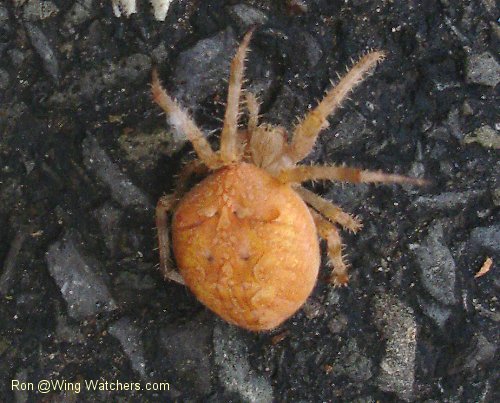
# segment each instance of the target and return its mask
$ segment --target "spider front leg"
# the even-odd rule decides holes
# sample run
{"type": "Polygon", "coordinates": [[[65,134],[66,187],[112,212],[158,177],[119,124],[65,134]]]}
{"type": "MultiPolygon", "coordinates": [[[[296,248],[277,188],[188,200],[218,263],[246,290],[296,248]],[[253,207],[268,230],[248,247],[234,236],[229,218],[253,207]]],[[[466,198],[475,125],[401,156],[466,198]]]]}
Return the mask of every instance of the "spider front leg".
{"type": "Polygon", "coordinates": [[[338,229],[333,224],[326,220],[313,210],[311,208],[310,210],[316,225],[319,236],[327,242],[328,254],[330,260],[329,263],[333,267],[330,279],[330,282],[336,287],[343,286],[347,286],[349,280],[348,267],[343,260],[342,251],[342,241],[338,229]]]}
{"type": "Polygon", "coordinates": [[[321,130],[328,127],[327,117],[335,111],[346,98],[349,93],[363,80],[379,61],[383,60],[385,56],[384,52],[376,51],[367,54],[360,59],[339,82],[336,86],[328,91],[320,103],[299,122],[295,128],[290,146],[287,155],[293,163],[297,163],[306,157],[311,151],[321,130]]]}
{"type": "Polygon", "coordinates": [[[212,149],[209,143],[202,132],[184,110],[178,104],[175,100],[171,98],[161,85],[156,69],[152,70],[152,86],[151,88],[154,101],[166,112],[170,124],[177,130],[185,135],[192,144],[196,153],[206,166],[212,169],[216,169],[221,166],[220,159],[212,149]]]}
{"type": "Polygon", "coordinates": [[[241,92],[244,73],[244,63],[249,44],[253,31],[253,29],[246,33],[232,61],[229,82],[227,104],[221,136],[220,152],[221,158],[224,164],[229,164],[239,160],[239,152],[241,148],[238,144],[238,137],[237,132],[238,126],[239,104],[241,92]]]}

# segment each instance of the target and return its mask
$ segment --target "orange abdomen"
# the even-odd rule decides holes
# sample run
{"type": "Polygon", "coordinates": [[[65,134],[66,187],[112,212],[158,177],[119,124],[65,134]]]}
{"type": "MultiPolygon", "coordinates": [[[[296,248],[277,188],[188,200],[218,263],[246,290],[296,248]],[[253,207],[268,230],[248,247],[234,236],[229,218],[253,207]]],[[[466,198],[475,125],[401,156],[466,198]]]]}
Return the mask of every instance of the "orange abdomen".
{"type": "Polygon", "coordinates": [[[319,248],[315,225],[307,207],[300,197],[287,185],[282,184],[258,167],[243,162],[233,166],[220,169],[195,186],[180,202],[173,219],[172,232],[174,252],[180,272],[189,288],[203,304],[227,321],[250,330],[263,330],[275,328],[299,309],[312,291],[316,281],[320,260],[319,248]]]}

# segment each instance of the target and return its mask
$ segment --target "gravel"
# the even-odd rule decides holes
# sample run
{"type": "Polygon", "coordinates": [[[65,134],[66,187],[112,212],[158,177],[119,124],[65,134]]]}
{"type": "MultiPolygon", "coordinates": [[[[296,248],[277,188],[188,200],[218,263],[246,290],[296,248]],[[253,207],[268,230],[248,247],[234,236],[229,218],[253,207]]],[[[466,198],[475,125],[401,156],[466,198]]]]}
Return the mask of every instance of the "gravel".
{"type": "Polygon", "coordinates": [[[375,317],[375,321],[386,341],[385,350],[380,366],[380,371],[378,377],[378,383],[381,389],[387,391],[395,392],[399,398],[408,401],[413,400],[414,393],[413,388],[415,377],[415,361],[417,341],[417,326],[413,309],[400,301],[392,295],[381,295],[376,297],[374,301],[375,317]]]}
{"type": "Polygon", "coordinates": [[[312,1],[171,1],[165,21],[157,21],[150,1],[129,1],[136,13],[115,17],[111,1],[82,0],[0,1],[0,379],[0,401],[38,401],[39,392],[11,390],[9,380],[127,380],[133,382],[169,382],[170,391],[85,391],[78,395],[56,390],[45,398],[63,401],[254,401],[333,402],[419,401],[426,402],[498,401],[500,303],[498,299],[499,225],[498,103],[500,30],[497,23],[498,7],[494,0],[422,2],[316,0],[312,1]],[[350,287],[334,289],[325,280],[329,273],[324,249],[318,282],[306,306],[273,332],[251,333],[229,326],[203,307],[187,289],[163,280],[158,267],[154,204],[162,194],[171,192],[184,163],[194,157],[183,133],[173,133],[150,93],[151,69],[155,64],[165,87],[190,113],[216,150],[225,104],[230,60],[243,34],[258,23],[251,42],[244,87],[257,94],[261,102],[261,122],[280,124],[289,131],[355,59],[370,49],[386,50],[387,56],[332,117],[305,164],[339,164],[429,178],[432,183],[426,187],[377,186],[320,182],[304,185],[362,219],[365,227],[356,234],[340,231],[351,268],[350,287]],[[494,260],[490,272],[479,278],[473,277],[488,256],[494,260]]]}
{"type": "Polygon", "coordinates": [[[65,30],[69,33],[72,33],[77,26],[86,22],[92,18],[95,14],[95,0],[82,0],[80,1],[76,1],[70,9],[66,13],[63,25],[65,30]]]}
{"type": "Polygon", "coordinates": [[[420,280],[424,288],[437,300],[446,305],[452,305],[457,303],[456,290],[456,264],[452,255],[444,240],[443,224],[436,222],[430,227],[428,235],[422,244],[414,251],[420,270],[420,280]]]}
{"type": "Polygon", "coordinates": [[[230,8],[230,12],[233,18],[236,20],[237,24],[243,27],[248,28],[254,25],[260,25],[264,24],[269,20],[265,13],[257,9],[247,5],[243,4],[236,4],[230,8]]]}
{"type": "Polygon", "coordinates": [[[491,252],[500,253],[500,225],[499,224],[486,227],[477,227],[472,230],[471,235],[471,240],[473,244],[478,245],[490,251],[491,252]]]}
{"type": "Polygon", "coordinates": [[[431,301],[425,299],[419,296],[418,300],[421,308],[426,316],[435,322],[435,323],[441,330],[445,330],[446,324],[452,313],[451,309],[438,303],[431,301]]]}
{"type": "Polygon", "coordinates": [[[83,141],[82,151],[84,158],[84,164],[88,170],[98,176],[100,180],[109,187],[113,198],[123,206],[139,206],[146,209],[152,209],[152,204],[147,195],[141,189],[134,185],[130,179],[126,175],[122,173],[117,165],[113,163],[107,154],[99,145],[96,139],[92,137],[88,137],[83,141]]]}
{"type": "Polygon", "coordinates": [[[213,382],[211,374],[214,372],[213,363],[211,356],[213,349],[212,339],[213,333],[213,325],[210,320],[207,320],[207,315],[200,315],[193,318],[186,323],[166,326],[160,331],[158,342],[161,356],[160,360],[167,366],[175,371],[181,382],[177,387],[187,395],[199,398],[209,395],[213,389],[213,382]]]}
{"type": "Polygon", "coordinates": [[[337,360],[333,363],[333,371],[340,375],[345,375],[355,382],[366,382],[373,376],[374,364],[366,355],[361,352],[355,339],[352,339],[347,341],[338,354],[337,360]]]}
{"type": "Polygon", "coordinates": [[[49,1],[45,1],[41,2],[38,0],[29,0],[23,7],[23,18],[28,21],[34,21],[43,20],[47,18],[53,17],[59,13],[59,9],[53,2],[49,1]]]}
{"type": "Polygon", "coordinates": [[[500,132],[487,125],[485,125],[469,133],[465,136],[464,141],[467,144],[473,143],[477,143],[487,148],[500,149],[500,132]]]}
{"type": "Polygon", "coordinates": [[[478,202],[478,200],[485,196],[486,192],[485,190],[469,190],[471,191],[459,192],[445,192],[430,196],[418,196],[413,205],[420,209],[439,211],[447,211],[466,208],[478,202]]]}
{"type": "Polygon", "coordinates": [[[245,342],[241,331],[229,325],[220,323],[215,327],[213,339],[214,343],[215,361],[219,368],[219,377],[225,388],[229,391],[236,392],[243,401],[264,403],[273,401],[273,390],[267,379],[262,375],[255,372],[251,367],[248,360],[248,348],[245,342]]]}
{"type": "Polygon", "coordinates": [[[118,339],[125,353],[130,360],[132,367],[141,377],[143,379],[147,379],[146,368],[146,364],[144,356],[144,351],[141,339],[141,332],[139,328],[133,324],[129,318],[124,317],[110,325],[108,329],[109,333],[118,339]]]}
{"type": "Polygon", "coordinates": [[[48,75],[57,83],[59,79],[59,63],[55,52],[53,49],[49,40],[41,29],[32,23],[25,23],[27,33],[30,39],[32,45],[42,60],[43,65],[48,75]]]}
{"type": "Polygon", "coordinates": [[[46,256],[49,271],[57,285],[67,305],[68,313],[71,317],[77,320],[81,320],[99,313],[110,312],[118,308],[104,281],[100,275],[103,271],[103,268],[98,266],[98,263],[91,261],[79,250],[77,238],[72,234],[66,234],[63,238],[50,246],[46,256]]]}
{"type": "Polygon", "coordinates": [[[221,93],[226,84],[225,83],[229,74],[230,64],[230,59],[226,55],[234,53],[237,47],[237,42],[233,29],[228,29],[208,38],[200,41],[193,47],[180,53],[176,62],[172,78],[172,81],[180,84],[175,88],[174,96],[184,105],[188,105],[196,108],[202,101],[216,93],[221,93]]]}
{"type": "Polygon", "coordinates": [[[2,69],[0,69],[0,89],[5,89],[8,87],[9,83],[9,77],[10,79],[8,72],[2,69]]]}
{"type": "Polygon", "coordinates": [[[472,54],[467,60],[467,71],[466,69],[467,80],[472,83],[494,87],[500,82],[500,65],[492,54],[488,52],[484,52],[479,54],[472,54]]]}

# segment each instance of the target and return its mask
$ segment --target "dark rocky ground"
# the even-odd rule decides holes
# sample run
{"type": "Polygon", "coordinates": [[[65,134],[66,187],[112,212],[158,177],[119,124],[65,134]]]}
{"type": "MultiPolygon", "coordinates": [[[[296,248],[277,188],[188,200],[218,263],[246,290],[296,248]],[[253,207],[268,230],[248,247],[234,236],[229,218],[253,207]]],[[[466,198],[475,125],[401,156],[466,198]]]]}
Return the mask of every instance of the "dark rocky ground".
{"type": "Polygon", "coordinates": [[[115,18],[108,0],[48,1],[0,1],[0,401],[103,401],[107,400],[148,401],[161,397],[169,401],[294,401],[405,401],[499,402],[499,326],[500,316],[498,263],[500,259],[499,117],[498,110],[500,28],[495,0],[449,1],[304,0],[305,8],[282,1],[174,1],[165,22],[156,22],[143,0],[139,13],[127,20],[115,18]],[[333,119],[308,161],[316,163],[335,162],[432,178],[430,188],[315,185],[315,190],[362,217],[366,227],[356,236],[344,234],[353,269],[350,288],[337,290],[320,281],[304,308],[274,333],[252,334],[223,323],[200,305],[186,289],[164,282],[157,270],[153,207],[159,195],[171,190],[183,160],[189,157],[190,147],[170,132],[157,107],[151,103],[148,85],[152,64],[158,65],[166,86],[189,108],[206,132],[220,127],[229,61],[242,34],[253,23],[260,24],[251,45],[247,85],[262,95],[264,120],[289,126],[312,104],[351,60],[370,48],[386,49],[390,56],[333,119]],[[114,382],[170,382],[170,392],[83,390],[86,379],[114,382]],[[48,394],[12,390],[12,380],[36,383],[43,379],[82,383],[81,394],[53,390],[48,394]],[[473,278],[487,257],[493,257],[492,271],[480,278],[473,278]]]}

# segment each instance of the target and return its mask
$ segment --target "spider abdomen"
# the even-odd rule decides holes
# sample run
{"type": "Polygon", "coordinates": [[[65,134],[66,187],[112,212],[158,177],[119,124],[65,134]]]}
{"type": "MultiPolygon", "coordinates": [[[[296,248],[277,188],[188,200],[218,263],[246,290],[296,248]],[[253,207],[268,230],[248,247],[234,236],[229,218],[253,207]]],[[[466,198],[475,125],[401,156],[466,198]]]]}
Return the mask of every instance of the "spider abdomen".
{"type": "Polygon", "coordinates": [[[319,248],[315,224],[307,206],[288,184],[282,184],[262,169],[248,163],[239,163],[218,170],[194,187],[180,202],[173,218],[172,232],[174,252],[180,272],[186,283],[200,301],[227,321],[251,330],[273,329],[298,310],[306,300],[315,285],[320,261],[319,248]]]}

